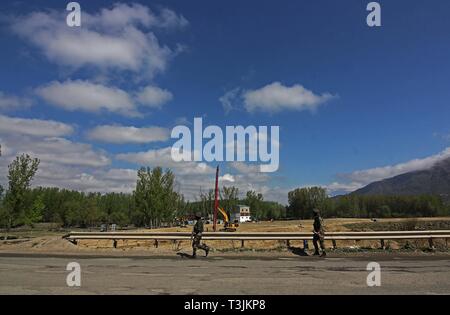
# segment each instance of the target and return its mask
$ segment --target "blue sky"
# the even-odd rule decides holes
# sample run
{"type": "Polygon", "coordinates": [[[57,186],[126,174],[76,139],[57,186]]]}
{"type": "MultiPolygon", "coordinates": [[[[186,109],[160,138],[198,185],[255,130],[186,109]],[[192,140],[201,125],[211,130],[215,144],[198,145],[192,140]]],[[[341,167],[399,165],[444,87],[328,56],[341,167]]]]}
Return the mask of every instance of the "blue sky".
{"type": "Polygon", "coordinates": [[[5,183],[6,166],[17,153],[29,152],[40,157],[43,165],[34,183],[90,191],[132,191],[135,180],[135,169],[142,165],[171,167],[177,175],[179,189],[191,200],[202,190],[212,189],[214,164],[188,163],[177,166],[167,159],[167,149],[173,142],[166,134],[176,125],[202,116],[206,125],[280,125],[280,167],[278,172],[261,174],[249,163],[222,163],[222,185],[237,185],[242,193],[249,189],[261,190],[267,198],[285,202],[289,189],[311,185],[323,185],[333,194],[351,191],[372,181],[427,167],[450,155],[450,88],[450,42],[448,38],[450,2],[446,1],[381,1],[382,27],[369,28],[366,23],[366,1],[178,1],[137,1],[132,4],[108,1],[79,1],[82,11],[82,27],[70,29],[65,23],[65,1],[10,1],[3,4],[0,27],[0,122],[0,137],[4,152],[0,164],[1,182],[5,183]],[[282,100],[275,98],[272,108],[259,106],[253,111],[245,102],[245,93],[259,91],[277,82],[283,93],[282,100]],[[297,99],[291,109],[282,101],[293,97],[300,86],[317,97],[311,106],[297,99]],[[219,98],[234,90],[230,110],[225,110],[219,98]],[[119,141],[113,132],[118,132],[124,138],[119,141]],[[149,141],[136,139],[150,134],[149,141]]]}

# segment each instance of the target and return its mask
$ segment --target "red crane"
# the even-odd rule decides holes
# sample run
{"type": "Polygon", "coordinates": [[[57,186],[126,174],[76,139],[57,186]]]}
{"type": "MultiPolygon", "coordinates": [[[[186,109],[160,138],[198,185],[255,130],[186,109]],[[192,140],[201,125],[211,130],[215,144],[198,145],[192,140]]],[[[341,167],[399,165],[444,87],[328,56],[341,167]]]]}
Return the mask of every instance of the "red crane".
{"type": "Polygon", "coordinates": [[[213,227],[213,231],[216,232],[217,217],[218,207],[218,188],[219,170],[219,166],[217,166],[216,172],[215,189],[215,193],[214,210],[213,227]]]}

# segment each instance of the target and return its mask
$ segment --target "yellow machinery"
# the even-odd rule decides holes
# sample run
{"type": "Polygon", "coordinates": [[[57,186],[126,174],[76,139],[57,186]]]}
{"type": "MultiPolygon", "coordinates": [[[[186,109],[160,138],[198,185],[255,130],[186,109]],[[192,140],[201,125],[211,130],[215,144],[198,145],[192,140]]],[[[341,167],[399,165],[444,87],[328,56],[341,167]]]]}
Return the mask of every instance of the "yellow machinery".
{"type": "Polygon", "coordinates": [[[229,218],[226,212],[226,211],[219,207],[217,207],[218,211],[221,213],[224,218],[224,228],[219,231],[231,232],[235,232],[239,224],[237,223],[230,222],[229,218]]]}

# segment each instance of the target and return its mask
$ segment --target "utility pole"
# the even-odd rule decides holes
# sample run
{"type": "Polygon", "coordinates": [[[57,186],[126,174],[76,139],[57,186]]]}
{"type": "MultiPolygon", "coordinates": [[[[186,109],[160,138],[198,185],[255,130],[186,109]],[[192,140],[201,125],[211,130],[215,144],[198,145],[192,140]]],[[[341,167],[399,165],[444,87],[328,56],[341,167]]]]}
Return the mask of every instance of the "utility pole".
{"type": "Polygon", "coordinates": [[[216,232],[217,218],[218,200],[218,184],[219,170],[219,166],[217,166],[216,171],[215,189],[215,193],[214,210],[213,227],[213,231],[216,232]]]}

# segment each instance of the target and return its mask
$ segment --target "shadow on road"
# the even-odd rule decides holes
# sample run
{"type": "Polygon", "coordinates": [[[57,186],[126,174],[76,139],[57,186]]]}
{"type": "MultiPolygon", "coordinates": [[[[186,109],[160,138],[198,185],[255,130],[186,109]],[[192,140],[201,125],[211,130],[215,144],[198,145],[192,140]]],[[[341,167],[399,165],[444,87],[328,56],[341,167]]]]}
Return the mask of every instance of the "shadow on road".
{"type": "Polygon", "coordinates": [[[176,254],[182,258],[191,258],[192,260],[193,256],[192,255],[185,253],[178,253],[176,254]]]}
{"type": "Polygon", "coordinates": [[[305,250],[304,248],[294,247],[288,247],[288,250],[294,254],[300,256],[309,256],[309,255],[305,250]]]}

